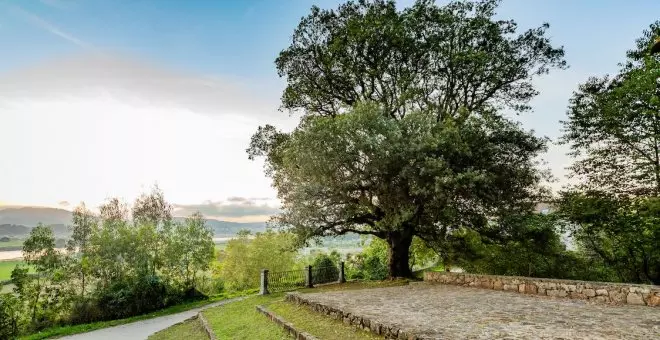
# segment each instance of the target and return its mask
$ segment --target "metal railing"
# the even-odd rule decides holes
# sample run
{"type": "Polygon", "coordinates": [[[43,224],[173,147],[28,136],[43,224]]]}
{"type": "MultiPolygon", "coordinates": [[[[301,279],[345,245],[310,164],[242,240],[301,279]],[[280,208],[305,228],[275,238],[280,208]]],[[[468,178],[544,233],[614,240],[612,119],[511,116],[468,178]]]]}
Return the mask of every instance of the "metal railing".
{"type": "Polygon", "coordinates": [[[301,288],[305,288],[307,285],[307,268],[302,270],[298,270],[284,271],[268,273],[267,279],[268,281],[267,285],[270,292],[277,292],[293,290],[301,288]]]}
{"type": "Polygon", "coordinates": [[[342,261],[338,267],[334,266],[315,267],[309,266],[301,270],[295,270],[274,272],[270,272],[266,269],[262,270],[261,275],[260,294],[264,295],[273,292],[280,292],[294,290],[302,288],[311,288],[316,284],[320,284],[336,282],[345,282],[344,275],[344,264],[342,261]]]}
{"type": "Polygon", "coordinates": [[[339,272],[338,267],[334,266],[328,266],[324,267],[312,267],[312,284],[321,284],[335,282],[339,281],[339,272]]]}

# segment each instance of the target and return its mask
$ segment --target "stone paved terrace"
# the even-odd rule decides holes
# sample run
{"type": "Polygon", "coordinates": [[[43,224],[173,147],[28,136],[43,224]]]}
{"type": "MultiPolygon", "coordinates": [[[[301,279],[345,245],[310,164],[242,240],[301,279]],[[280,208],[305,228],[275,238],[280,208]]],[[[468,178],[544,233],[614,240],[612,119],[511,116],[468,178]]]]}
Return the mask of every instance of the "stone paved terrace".
{"type": "Polygon", "coordinates": [[[430,339],[660,339],[660,308],[641,306],[616,306],[580,301],[547,297],[523,295],[517,293],[456,286],[416,283],[406,286],[361,290],[300,294],[303,299],[359,316],[384,325],[394,326],[409,334],[413,333],[430,339]]]}

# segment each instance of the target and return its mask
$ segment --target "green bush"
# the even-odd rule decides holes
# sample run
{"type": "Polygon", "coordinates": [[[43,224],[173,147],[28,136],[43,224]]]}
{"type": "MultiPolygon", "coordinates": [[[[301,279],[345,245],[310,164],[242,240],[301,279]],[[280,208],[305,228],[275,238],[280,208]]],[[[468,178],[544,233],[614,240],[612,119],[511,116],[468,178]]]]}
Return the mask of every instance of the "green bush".
{"type": "Polygon", "coordinates": [[[311,264],[314,271],[314,274],[313,278],[315,283],[322,283],[333,282],[338,281],[339,277],[338,261],[338,257],[334,257],[325,253],[321,253],[316,256],[311,264]]]}
{"type": "Polygon", "coordinates": [[[20,333],[23,321],[22,317],[23,309],[22,303],[20,301],[13,293],[6,293],[4,294],[0,294],[0,339],[10,339],[17,338],[20,333]]]}
{"type": "Polygon", "coordinates": [[[219,271],[226,288],[231,291],[238,291],[258,287],[261,269],[267,269],[273,272],[292,270],[296,263],[297,250],[295,246],[295,240],[292,234],[280,232],[269,231],[262,233],[257,233],[252,239],[250,233],[240,233],[236,239],[229,240],[222,256],[219,271]]]}
{"type": "Polygon", "coordinates": [[[383,280],[388,276],[388,250],[387,245],[384,241],[374,238],[370,240],[366,240],[367,245],[362,252],[348,257],[346,263],[346,267],[345,267],[347,279],[383,280]]]}

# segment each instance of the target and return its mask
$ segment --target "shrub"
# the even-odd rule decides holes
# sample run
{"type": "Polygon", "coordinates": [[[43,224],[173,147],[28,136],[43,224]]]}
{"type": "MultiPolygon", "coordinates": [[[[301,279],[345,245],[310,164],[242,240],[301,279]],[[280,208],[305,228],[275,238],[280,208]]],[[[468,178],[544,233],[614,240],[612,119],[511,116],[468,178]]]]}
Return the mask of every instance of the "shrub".
{"type": "Polygon", "coordinates": [[[338,261],[327,254],[321,253],[316,256],[312,262],[312,266],[314,270],[314,281],[318,283],[323,283],[337,281],[339,278],[338,261]]]}
{"type": "Polygon", "coordinates": [[[292,235],[288,233],[268,231],[263,233],[258,233],[251,240],[249,233],[241,233],[238,238],[229,241],[222,257],[222,262],[220,266],[220,274],[226,288],[233,291],[257,288],[259,284],[260,270],[267,269],[273,272],[290,270],[294,267],[297,254],[295,246],[295,240],[292,235]]]}
{"type": "Polygon", "coordinates": [[[349,256],[346,262],[346,272],[348,280],[349,279],[382,280],[386,278],[388,274],[388,261],[387,244],[380,239],[372,238],[362,252],[353,256],[349,256]]]}
{"type": "Polygon", "coordinates": [[[21,317],[22,313],[22,305],[19,299],[13,293],[6,293],[4,294],[0,294],[0,339],[8,339],[17,338],[20,333],[21,325],[23,321],[21,317]]]}

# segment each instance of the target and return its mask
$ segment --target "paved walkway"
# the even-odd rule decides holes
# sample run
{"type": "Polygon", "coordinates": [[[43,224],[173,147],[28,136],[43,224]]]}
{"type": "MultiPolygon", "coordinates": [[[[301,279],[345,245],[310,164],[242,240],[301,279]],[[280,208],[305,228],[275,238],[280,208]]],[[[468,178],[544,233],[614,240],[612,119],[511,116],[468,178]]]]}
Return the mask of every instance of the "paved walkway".
{"type": "Polygon", "coordinates": [[[429,338],[454,339],[660,339],[660,308],[641,306],[621,306],[599,305],[582,301],[523,295],[515,293],[447,285],[434,285],[419,283],[400,287],[302,294],[307,299],[385,324],[397,326],[406,332],[411,331],[429,338]]]}
{"type": "Polygon", "coordinates": [[[107,328],[80,334],[64,337],[59,339],[90,340],[111,340],[124,339],[139,340],[146,339],[151,335],[159,331],[181,322],[194,316],[200,311],[209,308],[218,306],[243,299],[244,298],[236,298],[227,300],[220,301],[198,308],[175,314],[168,315],[107,328]]]}

